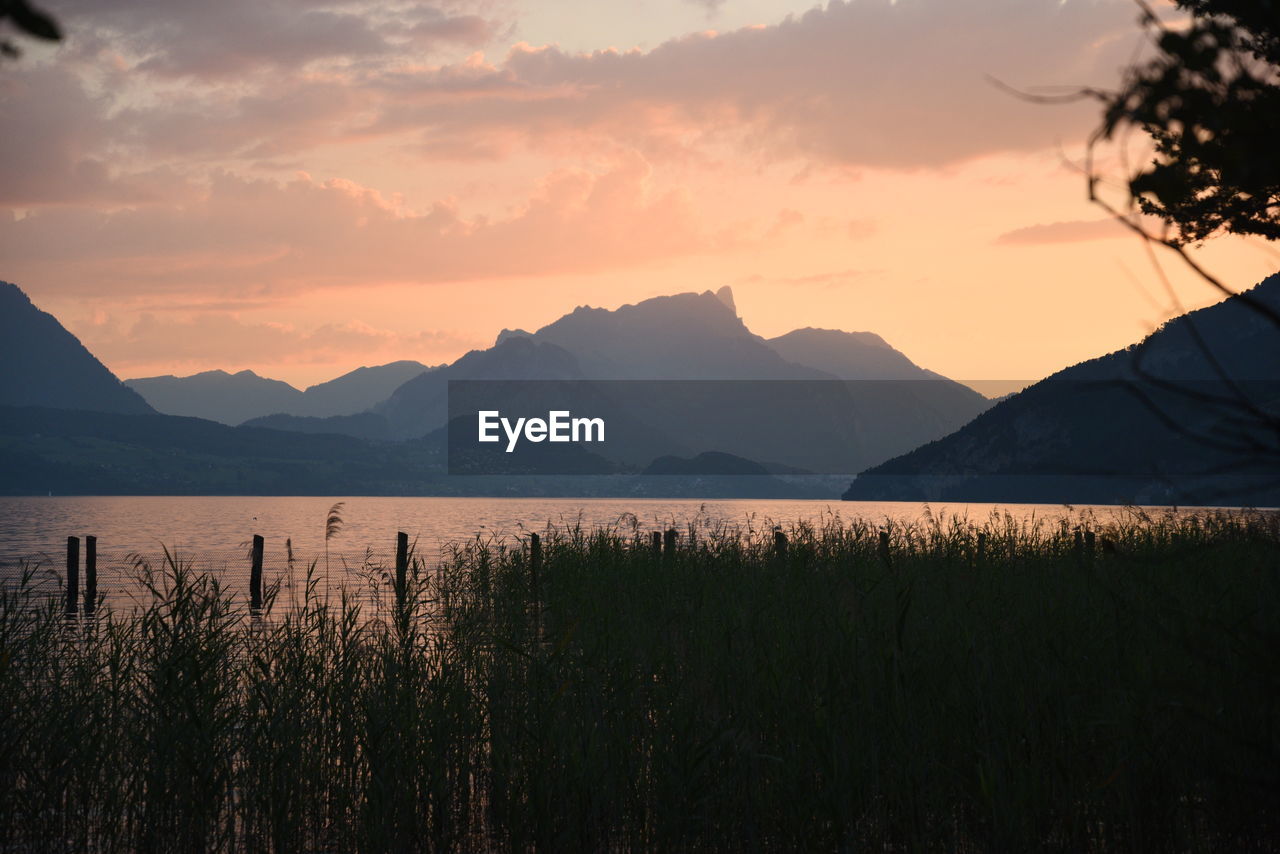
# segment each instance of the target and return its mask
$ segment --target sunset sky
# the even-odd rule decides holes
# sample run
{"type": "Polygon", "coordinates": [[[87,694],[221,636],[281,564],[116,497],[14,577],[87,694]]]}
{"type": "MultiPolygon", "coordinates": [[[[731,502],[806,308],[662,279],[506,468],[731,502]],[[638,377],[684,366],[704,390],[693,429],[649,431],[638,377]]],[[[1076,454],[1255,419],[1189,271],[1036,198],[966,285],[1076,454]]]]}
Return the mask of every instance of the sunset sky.
{"type": "MultiPolygon", "coordinates": [[[[799,0],[469,0],[350,2],[296,0],[43,0],[69,34],[52,50],[24,41],[25,56],[0,66],[0,278],[18,283],[121,377],[245,368],[304,386],[360,366],[410,357],[434,365],[491,343],[502,327],[537,328],[582,303],[610,308],[660,294],[732,286],[746,325],[766,337],[804,326],[875,331],[920,364],[958,379],[1031,379],[1135,341],[1177,310],[1144,246],[1088,202],[1079,164],[1099,110],[1094,102],[1044,106],[1010,96],[988,78],[1036,93],[1113,85],[1144,44],[1132,0],[862,0],[818,6],[799,0]]],[[[1199,252],[1207,265],[1236,287],[1247,287],[1280,267],[1274,249],[1219,239],[1199,252]]],[[[1161,259],[1184,308],[1213,303],[1217,295],[1167,257],[1161,259]]],[[[1103,168],[1117,177],[1142,145],[1104,150],[1103,168]]]]}

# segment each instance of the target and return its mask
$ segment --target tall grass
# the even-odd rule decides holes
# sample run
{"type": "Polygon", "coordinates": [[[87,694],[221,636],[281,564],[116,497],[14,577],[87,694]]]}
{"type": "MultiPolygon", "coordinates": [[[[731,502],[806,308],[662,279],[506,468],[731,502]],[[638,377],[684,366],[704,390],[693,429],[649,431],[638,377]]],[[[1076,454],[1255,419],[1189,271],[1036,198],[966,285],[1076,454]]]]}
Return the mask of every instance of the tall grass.
{"type": "Polygon", "coordinates": [[[880,556],[876,526],[836,519],[789,528],[786,556],[775,553],[772,531],[688,530],[674,556],[656,555],[640,529],[548,531],[536,576],[525,547],[478,540],[454,546],[436,567],[414,559],[406,602],[369,612],[350,595],[328,603],[312,565],[299,603],[255,620],[242,599],[170,555],[162,567],[143,567],[150,603],[68,624],[55,600],[21,580],[0,591],[0,850],[209,851],[615,850],[1184,851],[1270,850],[1280,830],[1280,526],[1274,516],[1212,514],[1198,517],[1135,518],[1103,528],[1097,555],[1080,555],[1069,522],[932,518],[890,528],[889,561],[880,556]]]}

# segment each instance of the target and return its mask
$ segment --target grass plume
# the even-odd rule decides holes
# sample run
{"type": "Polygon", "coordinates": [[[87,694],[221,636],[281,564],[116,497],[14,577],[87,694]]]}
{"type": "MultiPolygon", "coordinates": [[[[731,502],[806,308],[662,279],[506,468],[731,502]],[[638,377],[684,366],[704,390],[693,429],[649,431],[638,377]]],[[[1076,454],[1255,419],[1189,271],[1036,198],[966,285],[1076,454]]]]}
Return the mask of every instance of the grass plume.
{"type": "Polygon", "coordinates": [[[1280,663],[1280,525],[1274,515],[1213,513],[1197,516],[1140,516],[1099,526],[1096,554],[1077,552],[1072,522],[994,516],[978,524],[941,515],[888,526],[890,561],[882,558],[878,524],[834,518],[785,528],[787,551],[777,554],[771,525],[757,531],[704,525],[682,537],[674,556],[654,554],[645,530],[562,528],[545,532],[535,603],[526,547],[480,539],[452,546],[435,567],[413,558],[403,610],[366,610],[349,594],[326,600],[310,565],[299,604],[253,622],[243,599],[172,555],[144,574],[149,598],[134,610],[107,608],[80,624],[65,622],[56,598],[20,577],[0,592],[0,850],[193,851],[598,851],[602,850],[1183,851],[1266,850],[1280,829],[1280,663]]]}

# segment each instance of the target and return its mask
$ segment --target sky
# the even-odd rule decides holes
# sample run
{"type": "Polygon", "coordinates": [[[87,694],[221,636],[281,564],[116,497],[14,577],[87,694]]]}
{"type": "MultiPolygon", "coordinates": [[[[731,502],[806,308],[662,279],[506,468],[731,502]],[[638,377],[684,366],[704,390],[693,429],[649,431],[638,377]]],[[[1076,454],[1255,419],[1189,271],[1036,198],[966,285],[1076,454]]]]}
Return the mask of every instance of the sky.
{"type": "MultiPolygon", "coordinates": [[[[435,365],[491,344],[501,328],[536,329],[580,305],[614,307],[662,294],[732,287],[743,322],[764,337],[807,326],[876,332],[920,365],[961,380],[1029,380],[1127,345],[1181,311],[1215,302],[1220,296],[1171,257],[1156,256],[1088,200],[1081,164],[1100,111],[1095,102],[1035,104],[1008,91],[1059,95],[1087,86],[1110,88],[1145,46],[1133,0],[854,0],[815,6],[800,0],[222,0],[42,0],[69,34],[59,47],[34,45],[0,69],[0,278],[17,283],[122,378],[245,368],[304,387],[358,367],[407,358],[435,365]]],[[[1236,289],[1249,287],[1280,267],[1275,250],[1233,238],[1212,240],[1195,254],[1236,289]]],[[[1112,184],[1145,155],[1143,139],[1126,139],[1096,150],[1098,168],[1112,184]]]]}

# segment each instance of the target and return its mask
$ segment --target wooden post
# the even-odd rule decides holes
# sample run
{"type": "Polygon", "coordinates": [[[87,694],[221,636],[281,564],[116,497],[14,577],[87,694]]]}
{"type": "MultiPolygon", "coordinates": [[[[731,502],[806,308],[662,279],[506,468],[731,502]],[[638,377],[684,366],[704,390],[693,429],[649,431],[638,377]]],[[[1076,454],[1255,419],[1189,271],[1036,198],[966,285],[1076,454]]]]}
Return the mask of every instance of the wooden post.
{"type": "Polygon", "coordinates": [[[651,537],[651,546],[654,557],[657,557],[661,555],[662,547],[662,534],[658,531],[653,531],[651,537]]]}
{"type": "Polygon", "coordinates": [[[890,545],[890,540],[888,531],[883,530],[879,532],[879,555],[882,562],[887,566],[891,566],[890,545]]]}
{"type": "Polygon", "coordinates": [[[979,532],[977,536],[977,562],[981,563],[985,560],[987,536],[986,532],[979,532]]]}
{"type": "Polygon", "coordinates": [[[252,541],[250,585],[250,611],[259,611],[262,607],[262,577],[264,546],[264,538],[260,535],[254,534],[252,541]]]}
{"type": "Polygon", "coordinates": [[[1092,560],[1095,553],[1095,532],[1089,530],[1084,533],[1084,541],[1086,558],[1092,560]]]}
{"type": "Polygon", "coordinates": [[[677,532],[675,528],[670,528],[665,532],[664,549],[664,557],[670,559],[674,557],[676,548],[677,536],[677,532]]]}
{"type": "Polygon", "coordinates": [[[407,592],[408,548],[408,535],[404,532],[397,532],[395,594],[397,606],[403,608],[405,603],[407,592]]]}
{"type": "Polygon", "coordinates": [[[79,549],[80,541],[78,537],[70,536],[67,539],[66,570],[66,590],[65,613],[68,618],[72,618],[78,613],[79,579],[79,549]]]}
{"type": "Polygon", "coordinates": [[[777,530],[774,534],[774,546],[775,556],[780,560],[785,560],[787,556],[788,546],[788,540],[784,532],[777,530]]]}
{"type": "Polygon", "coordinates": [[[89,535],[85,539],[85,583],[83,609],[85,616],[92,616],[96,608],[97,590],[96,559],[96,536],[89,535]]]}
{"type": "Polygon", "coordinates": [[[1077,528],[1074,533],[1074,554],[1075,558],[1078,563],[1083,561],[1083,552],[1084,548],[1083,541],[1083,533],[1077,528]]]}

